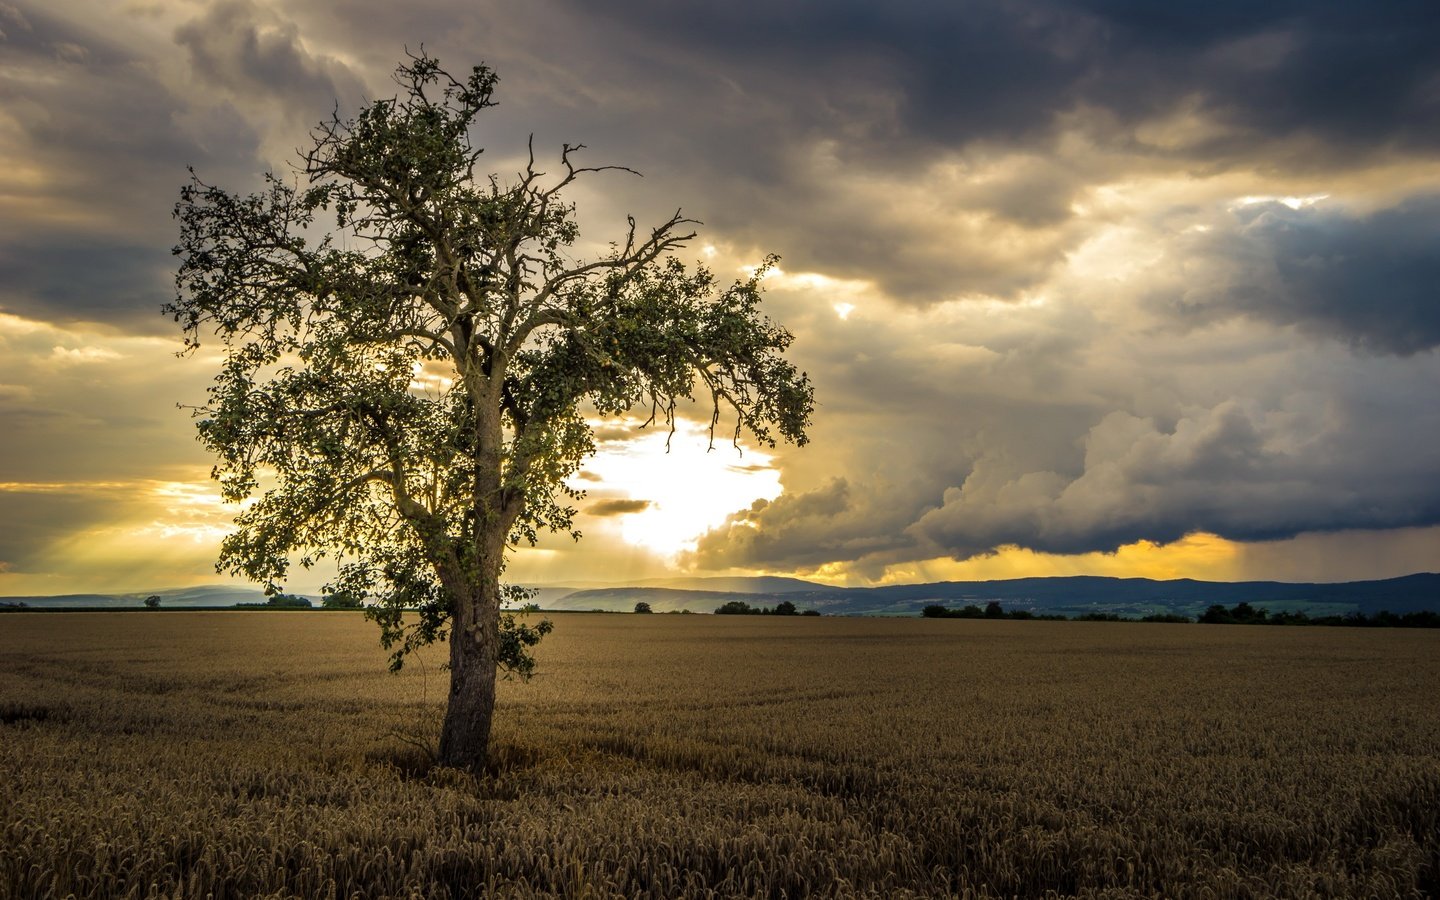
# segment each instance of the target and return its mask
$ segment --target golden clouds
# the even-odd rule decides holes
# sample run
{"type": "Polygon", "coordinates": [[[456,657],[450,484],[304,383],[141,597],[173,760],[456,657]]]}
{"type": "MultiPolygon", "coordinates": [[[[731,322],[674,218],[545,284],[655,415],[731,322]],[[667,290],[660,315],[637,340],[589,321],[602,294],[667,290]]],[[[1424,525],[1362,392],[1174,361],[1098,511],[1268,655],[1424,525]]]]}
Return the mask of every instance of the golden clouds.
{"type": "Polygon", "coordinates": [[[192,481],[130,480],[0,483],[0,493],[11,497],[4,505],[11,510],[22,509],[25,498],[54,498],[34,508],[48,514],[52,521],[28,523],[42,539],[24,543],[8,540],[6,550],[20,558],[6,559],[6,571],[0,572],[0,594],[57,593],[148,589],[157,587],[184,586],[215,581],[214,562],[220,540],[232,530],[231,522],[239,507],[224,503],[209,479],[192,481]]]}
{"type": "Polygon", "coordinates": [[[1239,566],[1241,545],[1212,534],[1196,533],[1165,545],[1146,540],[1123,545],[1112,552],[1057,554],[1034,551],[1011,544],[998,547],[994,551],[964,560],[945,558],[924,560],[887,567],[875,584],[891,584],[951,580],[986,580],[1046,576],[1092,575],[1162,579],[1234,580],[1242,576],[1239,566]]]}

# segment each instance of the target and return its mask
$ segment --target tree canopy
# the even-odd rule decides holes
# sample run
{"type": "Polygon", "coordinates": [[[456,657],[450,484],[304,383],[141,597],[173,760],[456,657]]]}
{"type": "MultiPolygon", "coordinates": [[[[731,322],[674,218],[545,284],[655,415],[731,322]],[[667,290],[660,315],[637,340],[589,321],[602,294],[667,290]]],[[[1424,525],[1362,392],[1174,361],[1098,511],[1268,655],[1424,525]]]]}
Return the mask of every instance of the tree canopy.
{"type": "Polygon", "coordinates": [[[511,179],[481,172],[476,117],[494,105],[495,73],[481,64],[459,80],[422,52],[396,68],[397,96],[372,102],[351,119],[336,113],[316,128],[294,179],[268,174],[261,192],[237,195],[192,175],[174,211],[180,226],[176,300],[166,308],[182,327],[189,350],[218,339],[223,363],[197,419],[200,438],[218,459],[214,472],[228,501],[250,501],[221,549],[218,567],[280,591],[291,565],[333,556],[338,572],[326,595],[367,602],[397,668],[408,650],[442,638],[450,641],[451,693],[440,749],[442,762],[474,768],[485,761],[497,666],[526,676],[535,664],[528,651],[548,629],[500,612],[524,593],[499,582],[509,550],[549,532],[574,532],[576,490],[565,481],[595,449],[591,420],[642,409],[647,425],[670,428],[685,401],[708,403],[711,441],[720,422],[733,420],[733,439],[804,444],[813,402],[811,382],[783,356],[793,337],[760,313],[762,267],[752,277],[729,284],[672,256],[695,235],[681,212],[646,230],[631,218],[607,254],[580,258],[574,208],[563,192],[580,177],[623,167],[580,165],[581,145],[562,145],[553,174],[537,167],[535,156],[511,179]]]}

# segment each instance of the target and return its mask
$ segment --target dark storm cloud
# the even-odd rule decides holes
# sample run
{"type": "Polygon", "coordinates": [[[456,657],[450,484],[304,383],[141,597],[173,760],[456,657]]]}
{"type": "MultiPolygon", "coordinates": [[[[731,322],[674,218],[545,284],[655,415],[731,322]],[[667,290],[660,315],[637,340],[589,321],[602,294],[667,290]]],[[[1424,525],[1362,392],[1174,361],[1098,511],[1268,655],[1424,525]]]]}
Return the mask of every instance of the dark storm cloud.
{"type": "Polygon", "coordinates": [[[43,321],[101,321],[149,332],[166,330],[158,309],[172,294],[173,263],[168,252],[175,237],[169,213],[189,163],[223,173],[253,168],[254,134],[224,110],[191,109],[185,99],[168,92],[144,60],[94,32],[33,11],[24,12],[25,28],[8,27],[0,43],[11,69],[0,81],[0,98],[12,127],[0,134],[0,151],[13,167],[20,163],[34,174],[0,198],[0,307],[43,321]]]}
{"type": "Polygon", "coordinates": [[[1404,423],[1392,413],[1335,405],[1324,428],[1297,427],[1294,420],[1247,410],[1238,402],[1226,402],[1208,410],[1198,410],[1170,426],[1122,412],[1111,413],[1087,433],[1085,469],[1078,477],[1047,471],[1016,471],[999,459],[982,459],[962,485],[946,490],[943,505],[919,518],[911,532],[960,558],[1006,543],[1057,553],[1107,551],[1141,539],[1167,543],[1199,530],[1242,541],[1274,540],[1312,531],[1419,526],[1440,524],[1440,463],[1423,459],[1407,449],[1414,441],[1427,446],[1440,439],[1440,417],[1429,411],[1404,423]],[[1377,459],[1391,458],[1394,470],[1376,470],[1377,459]]]}
{"type": "Polygon", "coordinates": [[[1299,135],[1316,139],[1295,162],[1323,163],[1326,159],[1369,151],[1432,150],[1440,143],[1440,125],[1436,119],[1440,62],[1432,51],[1440,34],[1440,7],[1422,0],[1368,3],[1336,2],[1169,4],[1102,2],[1083,4],[1104,23],[1105,47],[1082,92],[1085,99],[1127,117],[1151,114],[1186,96],[1198,95],[1207,110],[1242,132],[1229,140],[1194,150],[1255,157],[1272,151],[1266,141],[1299,135]]]}
{"type": "Polygon", "coordinates": [[[885,142],[913,135],[949,142],[993,135],[1024,136],[1048,125],[1047,117],[1067,105],[1067,86],[1083,75],[1087,62],[1074,52],[1077,18],[1063,10],[1005,4],[810,2],[685,5],[638,0],[589,10],[598,18],[623,20],[627,31],[648,36],[652,46],[671,48],[672,58],[690,58],[758,99],[779,93],[801,127],[885,142]],[[877,92],[894,102],[873,103],[877,92]]]}
{"type": "MultiPolygon", "coordinates": [[[[175,172],[194,162],[220,183],[211,155],[235,150],[253,159],[256,137],[235,124],[176,127],[176,120],[216,114],[218,101],[282,119],[292,147],[337,104],[350,111],[367,92],[352,66],[313,48],[306,34],[346,34],[359,51],[346,58],[391,60],[426,41],[458,70],[482,58],[496,63],[503,79],[494,121],[504,132],[537,129],[542,140],[588,141],[594,162],[630,163],[648,174],[647,191],[679,203],[733,241],[782,252],[789,266],[873,279],[894,297],[919,304],[979,293],[1012,298],[1036,286],[1084,237],[1069,223],[1072,203],[1090,186],[1115,174],[1104,152],[1167,158],[1191,167],[1338,164],[1372,152],[1425,151],[1437,145],[1440,9],[1422,2],[1254,4],[831,2],[678,5],[639,0],[600,7],[567,2],[410,10],[362,3],[339,12],[285,11],[238,0],[210,6],[173,32],[195,79],[212,97],[190,110],[103,39],[28,9],[29,28],[6,27],[6,50],[45,57],[48,65],[90,67],[68,90],[44,99],[50,130],[33,123],[31,144],[75,155],[70,171],[104,177],[103,194],[127,193],[136,225],[164,232],[175,172]],[[1160,148],[1135,137],[1137,126],[1187,105],[1224,128],[1160,148]],[[960,185],[930,184],[928,210],[898,187],[934,181],[933,166],[947,160],[960,166],[960,185]],[[1098,148],[1082,153],[1056,150],[1058,134],[1076,126],[1087,130],[1098,148]],[[985,170],[1014,149],[1032,154],[1031,164],[985,170]]],[[[385,65],[366,73],[372,91],[386,94],[385,65]]]]}
{"type": "Polygon", "coordinates": [[[1181,99],[1199,93],[1211,109],[1263,136],[1305,131],[1342,144],[1389,148],[1397,140],[1432,147],[1440,132],[1432,122],[1440,64],[1432,50],[1440,33],[1440,8],[1421,0],[1386,2],[1157,4],[1148,2],[868,3],[860,0],[730,4],[674,4],[648,0],[596,6],[569,4],[607,32],[640,39],[652,56],[723,78],[730,90],[753,96],[750,108],[761,119],[772,104],[793,115],[793,134],[828,134],[892,160],[920,146],[949,148],[975,140],[1030,143],[1051,133],[1055,117],[1083,105],[1108,110],[1129,124],[1169,110],[1181,99]],[[878,92],[892,102],[868,106],[865,99],[878,92]]]}
{"type": "Polygon", "coordinates": [[[688,559],[705,568],[723,569],[728,567],[815,568],[835,560],[860,561],[880,556],[890,561],[893,551],[914,545],[902,531],[912,512],[910,498],[889,490],[881,497],[866,489],[854,489],[846,478],[836,478],[824,486],[808,492],[786,493],[772,501],[757,500],[750,509],[732,514],[722,526],[704,535],[688,559]]]}
{"type": "Polygon", "coordinates": [[[1307,333],[1338,339],[1370,352],[1408,354],[1429,350],[1440,344],[1440,196],[1425,196],[1364,216],[1320,205],[1297,209],[1275,202],[1252,205],[1238,210],[1231,229],[1208,233],[1194,242],[1192,256],[1209,260],[1225,282],[1192,289],[1180,302],[1180,311],[1199,318],[1235,312],[1283,325],[1294,325],[1307,333]]]}
{"type": "Polygon", "coordinates": [[[20,236],[0,242],[0,308],[37,320],[123,323],[141,331],[169,331],[160,314],[162,304],[172,298],[173,260],[168,248],[153,241],[131,241],[106,235],[47,232],[36,236],[20,236]]]}
{"type": "Polygon", "coordinates": [[[1039,283],[1083,238],[1063,228],[1085,188],[1123,174],[1116,166],[1167,165],[1206,171],[1283,165],[1316,171],[1359,164],[1377,154],[1429,152],[1439,145],[1440,7],[1419,3],[1237,4],[792,2],[760,5],[678,5],[638,0],[601,7],[571,4],[555,28],[597,33],[624,51],[603,68],[581,60],[609,124],[577,118],[613,144],[630,128],[638,166],[685,198],[710,227],[763,248],[779,248],[790,266],[876,280],[893,298],[923,304],[975,293],[1012,298],[1039,283]],[[1041,162],[1020,173],[986,171],[986,164],[1013,151],[1040,153],[1041,162]],[[1185,110],[1204,126],[1172,134],[1165,120],[1185,110]],[[932,169],[949,160],[959,165],[961,183],[947,186],[932,169]],[[1064,132],[1085,132],[1091,150],[1061,149],[1064,132]],[[918,199],[899,187],[928,183],[930,191],[918,199]],[[1022,245],[1025,252],[1006,256],[997,242],[1022,245]]]}
{"type": "Polygon", "coordinates": [[[812,569],[839,560],[856,563],[855,569],[877,577],[885,564],[945,554],[911,530],[914,523],[941,504],[947,487],[962,483],[977,461],[993,453],[1019,471],[1083,471],[1083,450],[1076,441],[1104,411],[1092,399],[1063,396],[1052,383],[1057,365],[1062,379],[1077,381],[1074,343],[1082,332],[1063,314],[1064,323],[1034,322],[1023,335],[992,327],[982,338],[968,321],[928,327],[898,322],[843,322],[835,318],[803,323],[799,360],[822,388],[822,411],[806,448],[787,452],[780,467],[786,474],[786,492],[774,500],[757,502],[702,538],[690,560],[706,568],[747,567],[812,569]],[[989,346],[946,347],[951,336],[984,341],[989,346]],[[798,473],[838,473],[817,482],[798,473]]]}

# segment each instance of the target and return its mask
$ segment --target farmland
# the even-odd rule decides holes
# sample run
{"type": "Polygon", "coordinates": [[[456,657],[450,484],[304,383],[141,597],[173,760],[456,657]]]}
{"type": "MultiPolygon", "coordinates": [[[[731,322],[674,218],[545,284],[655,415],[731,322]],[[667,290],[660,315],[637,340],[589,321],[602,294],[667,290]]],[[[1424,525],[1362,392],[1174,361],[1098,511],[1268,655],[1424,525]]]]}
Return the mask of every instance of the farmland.
{"type": "Polygon", "coordinates": [[[438,651],[390,676],[372,624],[345,612],[6,613],[0,624],[0,897],[507,896],[1170,896],[1435,895],[1440,884],[1440,633],[1425,631],[898,619],[563,615],[539,652],[542,674],[529,684],[502,683],[493,770],[478,778],[429,767],[425,746],[436,734],[447,686],[438,651]]]}

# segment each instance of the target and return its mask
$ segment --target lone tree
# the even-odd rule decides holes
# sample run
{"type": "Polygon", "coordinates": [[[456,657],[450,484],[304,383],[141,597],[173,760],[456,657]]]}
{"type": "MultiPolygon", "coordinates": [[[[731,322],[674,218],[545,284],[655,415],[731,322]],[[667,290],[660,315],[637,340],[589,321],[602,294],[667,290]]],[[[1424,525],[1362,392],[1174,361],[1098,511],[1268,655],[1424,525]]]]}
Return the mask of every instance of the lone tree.
{"type": "Polygon", "coordinates": [[[398,96],[372,102],[351,120],[336,113],[317,127],[293,184],[272,174],[259,194],[236,195],[192,176],[174,210],[180,226],[176,301],[165,308],[184,329],[188,351],[215,335],[224,361],[197,419],[201,441],[219,457],[214,474],[230,502],[258,496],[222,546],[217,569],[251,577],[277,593],[294,557],[305,567],[330,554],[338,569],[327,595],[368,600],[395,669],[416,646],[448,638],[451,687],[439,747],[441,764],[474,769],[486,763],[498,668],[527,677],[535,663],[528,651],[548,629],[501,614],[502,601],[524,600],[523,592],[500,583],[509,550],[547,530],[573,533],[575,491],[564,481],[595,448],[588,416],[617,415],[638,407],[673,432],[678,400],[709,401],[712,441],[723,411],[762,445],[780,438],[803,445],[812,405],[811,382],[782,356],[793,338],[760,314],[759,275],[724,287],[705,269],[690,270],[670,255],[695,235],[679,212],[646,232],[630,222],[606,255],[582,259],[572,249],[579,231],[563,190],[584,175],[621,167],[584,167],[576,161],[582,145],[563,145],[553,175],[537,170],[534,154],[512,180],[476,172],[482,150],[471,141],[476,117],[492,104],[496,75],[482,64],[458,81],[422,52],[397,66],[398,96]]]}

